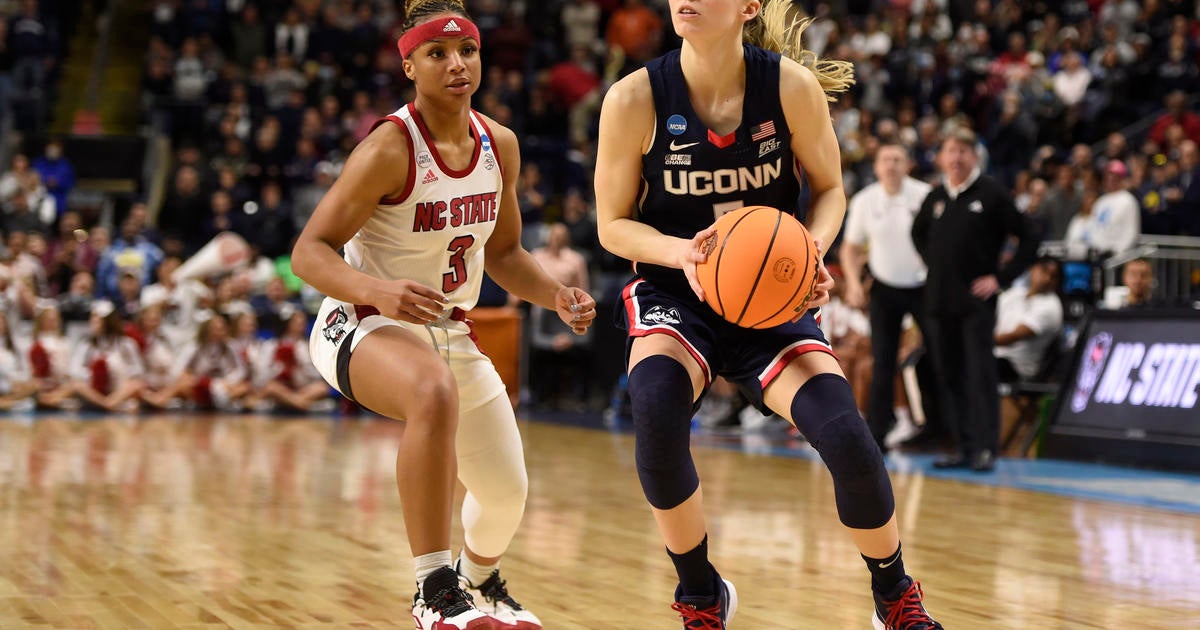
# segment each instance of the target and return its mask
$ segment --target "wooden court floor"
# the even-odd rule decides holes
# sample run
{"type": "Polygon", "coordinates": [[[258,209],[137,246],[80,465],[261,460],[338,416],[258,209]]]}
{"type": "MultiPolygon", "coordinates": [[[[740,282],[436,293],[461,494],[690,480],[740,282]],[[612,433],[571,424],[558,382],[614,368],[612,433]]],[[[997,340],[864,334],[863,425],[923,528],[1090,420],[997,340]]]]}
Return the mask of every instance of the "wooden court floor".
{"type": "MultiPolygon", "coordinates": [[[[0,418],[0,628],[408,628],[413,581],[394,483],[394,455],[404,427],[385,420],[282,419],[247,416],[165,416],[120,419],[0,418]]],[[[894,476],[908,569],[924,583],[929,608],[949,629],[1200,628],[1200,516],[906,474],[894,476]]],[[[512,592],[552,629],[679,629],[668,606],[675,581],[636,483],[630,435],[540,423],[522,423],[532,485],[525,523],[503,567],[512,592]]],[[[819,462],[696,448],[710,513],[711,551],[717,566],[738,586],[741,604],[731,628],[870,629],[868,577],[860,558],[837,522],[828,475],[819,462]]]]}

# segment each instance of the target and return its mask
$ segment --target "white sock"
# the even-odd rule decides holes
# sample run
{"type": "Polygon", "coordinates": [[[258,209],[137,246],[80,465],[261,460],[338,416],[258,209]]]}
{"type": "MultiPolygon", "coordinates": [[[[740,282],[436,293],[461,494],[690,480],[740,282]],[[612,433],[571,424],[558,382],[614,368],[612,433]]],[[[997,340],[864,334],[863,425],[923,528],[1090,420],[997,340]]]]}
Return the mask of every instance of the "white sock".
{"type": "Polygon", "coordinates": [[[499,562],[489,565],[481,565],[476,563],[469,558],[464,550],[459,557],[457,569],[460,575],[466,578],[472,586],[477,587],[487,580],[491,575],[493,571],[497,570],[499,566],[499,562]]]}
{"type": "Polygon", "coordinates": [[[452,558],[450,550],[447,550],[434,552],[413,558],[417,584],[422,589],[425,579],[431,574],[438,569],[452,566],[452,558]]]}
{"type": "Polygon", "coordinates": [[[912,424],[912,419],[910,415],[908,407],[894,407],[894,415],[899,424],[912,424]]]}

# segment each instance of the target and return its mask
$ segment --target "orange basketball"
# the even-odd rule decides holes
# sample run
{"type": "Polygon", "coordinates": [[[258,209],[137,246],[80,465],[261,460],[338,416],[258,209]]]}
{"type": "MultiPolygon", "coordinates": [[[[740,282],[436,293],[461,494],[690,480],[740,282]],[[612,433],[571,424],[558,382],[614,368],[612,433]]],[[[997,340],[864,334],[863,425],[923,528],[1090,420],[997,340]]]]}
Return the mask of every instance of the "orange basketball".
{"type": "Polygon", "coordinates": [[[804,310],[812,296],[817,279],[819,262],[817,249],[808,230],[794,217],[767,206],[749,206],[725,214],[714,223],[717,233],[704,244],[709,253],[706,262],[697,266],[698,280],[705,294],[705,300],[718,314],[731,323],[748,328],[770,328],[788,322],[804,310]]]}

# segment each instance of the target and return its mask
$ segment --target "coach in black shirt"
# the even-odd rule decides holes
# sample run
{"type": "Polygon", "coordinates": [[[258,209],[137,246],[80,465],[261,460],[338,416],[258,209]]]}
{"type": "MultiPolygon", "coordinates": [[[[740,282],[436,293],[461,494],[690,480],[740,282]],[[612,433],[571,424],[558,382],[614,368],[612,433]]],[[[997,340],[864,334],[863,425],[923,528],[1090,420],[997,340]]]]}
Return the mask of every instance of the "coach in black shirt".
{"type": "Polygon", "coordinates": [[[943,175],[942,183],[930,191],[912,225],[912,240],[928,267],[925,297],[929,331],[929,342],[942,383],[942,407],[959,451],[934,463],[938,468],[970,467],[978,471],[992,471],[999,440],[999,406],[997,366],[993,357],[996,295],[1030,266],[1036,256],[1036,242],[1008,192],[992,178],[979,173],[975,134],[964,127],[948,134],[936,158],[943,175]],[[1011,236],[1018,240],[1016,252],[1006,264],[1000,265],[1001,253],[1011,236]]]}

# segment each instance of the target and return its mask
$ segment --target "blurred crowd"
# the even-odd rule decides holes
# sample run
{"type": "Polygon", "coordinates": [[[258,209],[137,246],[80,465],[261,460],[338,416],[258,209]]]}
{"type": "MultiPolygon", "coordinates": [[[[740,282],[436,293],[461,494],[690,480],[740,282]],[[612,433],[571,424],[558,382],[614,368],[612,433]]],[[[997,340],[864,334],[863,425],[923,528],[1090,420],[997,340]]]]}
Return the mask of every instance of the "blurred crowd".
{"type": "MultiPolygon", "coordinates": [[[[161,207],[130,202],[106,225],[72,211],[73,174],[61,144],[52,140],[34,157],[20,146],[0,177],[3,241],[0,289],[12,344],[21,361],[35,344],[78,324],[71,351],[62,350],[53,377],[26,360],[39,403],[82,399],[86,404],[213,405],[313,404],[306,358],[287,368],[278,357],[316,300],[289,271],[290,244],[372,124],[413,97],[396,49],[403,4],[390,0],[153,0],[142,92],[144,125],[171,138],[172,154],[161,207]],[[175,280],[172,271],[226,231],[241,236],[252,248],[251,272],[175,280]],[[99,388],[88,358],[102,346],[138,354],[142,364],[99,388]],[[161,327],[172,362],[168,380],[152,383],[154,337],[161,327]],[[245,367],[238,384],[197,387],[223,361],[245,367]],[[133,345],[108,339],[118,320],[133,345]],[[286,380],[286,397],[271,387],[286,380]]],[[[880,144],[897,143],[909,149],[917,179],[937,180],[933,157],[947,129],[969,125],[980,137],[983,169],[1007,185],[1042,240],[1065,241],[1080,255],[1125,250],[1138,233],[1200,235],[1200,185],[1196,181],[1200,124],[1194,95],[1200,92],[1200,8],[1190,0],[1064,0],[1060,2],[1001,0],[835,0],[796,3],[817,20],[805,31],[806,46],[818,55],[853,60],[858,83],[831,107],[849,196],[876,180],[872,166],[880,144]]],[[[596,236],[591,180],[599,106],[608,85],[679,42],[672,32],[665,0],[466,1],[483,37],[484,76],[474,106],[518,132],[524,161],[518,189],[525,245],[558,274],[587,278],[603,309],[615,303],[630,266],[601,250],[596,236]]],[[[32,85],[45,84],[63,45],[51,23],[63,1],[24,0],[0,29],[0,103],[12,103],[32,85]]],[[[609,386],[587,389],[567,367],[598,356],[605,339],[574,339],[539,319],[528,332],[532,373],[540,375],[532,403],[550,406],[598,402],[609,386]]],[[[486,285],[481,305],[504,305],[509,299],[497,286],[486,285]]],[[[24,390],[10,382],[0,387],[7,397],[24,390]]]]}

